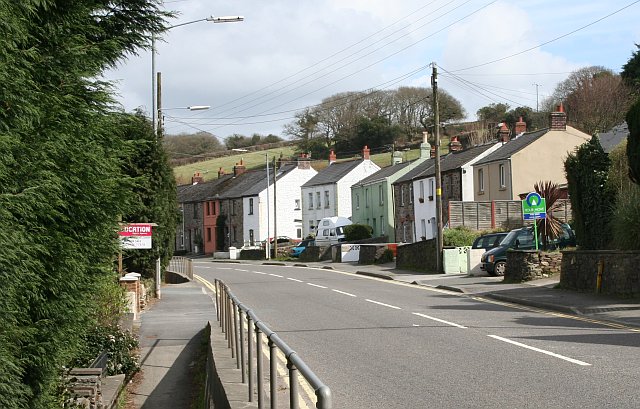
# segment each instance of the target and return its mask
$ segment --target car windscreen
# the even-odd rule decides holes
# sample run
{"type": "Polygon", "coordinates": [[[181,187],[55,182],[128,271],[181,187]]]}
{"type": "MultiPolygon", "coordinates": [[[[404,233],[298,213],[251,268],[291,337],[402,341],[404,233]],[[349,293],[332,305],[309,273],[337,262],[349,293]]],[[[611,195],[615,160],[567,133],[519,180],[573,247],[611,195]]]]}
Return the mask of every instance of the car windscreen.
{"type": "Polygon", "coordinates": [[[502,246],[509,247],[515,240],[518,234],[519,230],[516,230],[509,232],[505,238],[500,242],[500,246],[502,246]]]}

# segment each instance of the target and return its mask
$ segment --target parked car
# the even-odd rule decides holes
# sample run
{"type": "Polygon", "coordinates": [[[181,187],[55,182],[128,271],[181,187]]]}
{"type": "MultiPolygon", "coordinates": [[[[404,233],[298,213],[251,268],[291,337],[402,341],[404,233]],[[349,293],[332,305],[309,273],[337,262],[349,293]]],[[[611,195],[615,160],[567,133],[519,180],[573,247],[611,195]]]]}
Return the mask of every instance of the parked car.
{"type": "Polygon", "coordinates": [[[314,241],[313,239],[305,239],[299,243],[294,247],[290,250],[290,255],[293,257],[299,257],[301,253],[305,251],[307,247],[313,245],[314,241]]]}
{"type": "MultiPolygon", "coordinates": [[[[532,227],[523,227],[523,228],[511,230],[498,246],[487,251],[481,256],[481,269],[487,272],[489,275],[500,276],[504,275],[506,268],[507,251],[510,249],[527,250],[535,249],[534,231],[532,227]]],[[[549,249],[561,248],[576,245],[575,236],[572,230],[568,224],[562,224],[563,231],[559,238],[549,241],[548,246],[549,249]]],[[[539,238],[539,246],[541,241],[539,238]]]]}
{"type": "Polygon", "coordinates": [[[508,232],[499,232],[497,233],[491,233],[479,236],[474,241],[472,245],[472,249],[485,249],[485,251],[493,248],[499,246],[502,241],[508,234],[508,232]]]}

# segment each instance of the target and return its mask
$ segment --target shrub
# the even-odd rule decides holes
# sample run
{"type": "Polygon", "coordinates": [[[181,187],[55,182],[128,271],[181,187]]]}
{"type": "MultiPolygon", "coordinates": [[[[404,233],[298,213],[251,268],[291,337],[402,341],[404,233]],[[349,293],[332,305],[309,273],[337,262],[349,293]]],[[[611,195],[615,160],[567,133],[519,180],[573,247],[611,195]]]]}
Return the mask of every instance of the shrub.
{"type": "Polygon", "coordinates": [[[107,375],[125,374],[129,377],[139,370],[139,364],[137,350],[139,345],[136,337],[128,331],[125,331],[114,325],[114,326],[93,327],[85,336],[85,348],[81,356],[76,359],[71,365],[85,367],[90,365],[97,356],[104,351],[108,353],[107,375]]]}
{"type": "Polygon", "coordinates": [[[372,227],[364,224],[352,224],[344,227],[345,239],[347,241],[353,241],[367,239],[372,237],[373,231],[372,227]]]}
{"type": "Polygon", "coordinates": [[[480,234],[479,232],[475,231],[463,226],[459,226],[452,229],[445,229],[443,232],[443,242],[444,246],[452,246],[456,247],[467,246],[471,246],[473,242],[480,234]]]}
{"type": "Polygon", "coordinates": [[[391,262],[394,260],[394,255],[392,250],[390,249],[385,249],[379,258],[378,258],[373,262],[376,264],[382,264],[386,263],[391,262]]]}
{"type": "Polygon", "coordinates": [[[640,250],[640,187],[634,184],[629,190],[619,190],[615,211],[614,209],[611,223],[615,248],[625,250],[640,250]]]}

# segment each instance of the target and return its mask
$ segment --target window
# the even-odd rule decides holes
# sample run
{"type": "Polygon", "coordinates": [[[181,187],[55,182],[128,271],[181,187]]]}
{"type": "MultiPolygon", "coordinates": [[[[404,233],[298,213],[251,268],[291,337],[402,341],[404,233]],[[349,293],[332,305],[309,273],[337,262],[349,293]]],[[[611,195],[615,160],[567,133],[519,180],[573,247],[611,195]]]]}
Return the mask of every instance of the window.
{"type": "Polygon", "coordinates": [[[379,185],[379,203],[381,206],[384,205],[384,195],[383,186],[381,185],[379,185]]]}
{"type": "Polygon", "coordinates": [[[478,186],[479,192],[483,193],[485,189],[484,182],[484,174],[483,169],[479,169],[478,172],[478,186]]]}
{"type": "Polygon", "coordinates": [[[253,198],[250,198],[249,201],[249,210],[248,214],[251,215],[253,215],[254,209],[254,203],[253,198]]]}
{"type": "Polygon", "coordinates": [[[213,201],[215,202],[211,202],[212,206],[212,214],[215,215],[216,215],[216,212],[217,202],[213,201]]]}
{"type": "Polygon", "coordinates": [[[301,228],[297,228],[296,233],[296,237],[298,238],[302,238],[302,230],[301,228]]]}
{"type": "Polygon", "coordinates": [[[209,216],[210,214],[210,202],[206,202],[205,204],[206,210],[206,215],[209,216]]]}
{"type": "Polygon", "coordinates": [[[420,193],[419,199],[424,200],[424,181],[421,180],[419,183],[419,195],[420,193]]]}
{"type": "Polygon", "coordinates": [[[434,198],[435,182],[436,181],[432,179],[430,180],[429,191],[429,200],[433,200],[434,198]]]}
{"type": "Polygon", "coordinates": [[[254,234],[254,230],[252,229],[249,230],[249,236],[250,244],[252,247],[255,243],[254,234]]]}
{"type": "Polygon", "coordinates": [[[316,192],[316,208],[319,209],[321,208],[321,194],[320,192],[316,192]]]}
{"type": "Polygon", "coordinates": [[[301,206],[300,205],[301,200],[299,199],[295,199],[295,203],[294,207],[295,206],[294,210],[300,210],[301,206]]]}
{"type": "Polygon", "coordinates": [[[329,196],[329,192],[330,191],[326,190],[324,192],[324,198],[325,202],[324,205],[325,208],[329,208],[330,207],[329,196]]]}
{"type": "Polygon", "coordinates": [[[237,237],[237,227],[235,226],[233,226],[232,232],[232,236],[231,241],[234,242],[236,241],[237,237]]]}
{"type": "Polygon", "coordinates": [[[425,219],[421,219],[421,232],[423,233],[420,235],[426,239],[427,232],[426,229],[426,221],[425,219]]]}
{"type": "Polygon", "coordinates": [[[197,219],[198,217],[198,204],[193,204],[192,209],[193,207],[193,219],[197,219]]]}
{"type": "Polygon", "coordinates": [[[231,215],[235,215],[236,213],[236,205],[235,200],[231,200],[231,215]]]}
{"type": "Polygon", "coordinates": [[[412,182],[409,186],[409,204],[412,204],[413,202],[413,184],[412,182]]]}
{"type": "Polygon", "coordinates": [[[355,198],[356,205],[356,209],[359,209],[360,207],[360,200],[359,195],[360,194],[356,193],[355,198]]]}
{"type": "Polygon", "coordinates": [[[309,202],[309,207],[307,208],[312,209],[313,209],[313,194],[311,191],[309,194],[308,192],[309,202]]]}
{"type": "Polygon", "coordinates": [[[376,232],[376,218],[373,218],[372,221],[372,227],[373,233],[375,236],[376,232]]]}
{"type": "Polygon", "coordinates": [[[403,206],[405,205],[405,185],[401,185],[400,188],[400,205],[403,206]]]}
{"type": "Polygon", "coordinates": [[[499,167],[499,176],[500,186],[501,188],[505,188],[506,187],[505,168],[504,164],[500,164],[499,167]]]}
{"type": "Polygon", "coordinates": [[[368,208],[369,208],[369,203],[370,199],[369,192],[369,188],[365,189],[365,207],[368,208]]]}
{"type": "Polygon", "coordinates": [[[206,231],[207,231],[206,235],[207,239],[206,237],[207,242],[211,242],[212,240],[212,233],[211,228],[208,227],[206,231]]]}
{"type": "Polygon", "coordinates": [[[385,233],[385,227],[384,220],[384,216],[380,216],[380,229],[381,235],[384,235],[385,233]]]}

